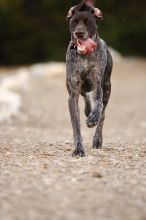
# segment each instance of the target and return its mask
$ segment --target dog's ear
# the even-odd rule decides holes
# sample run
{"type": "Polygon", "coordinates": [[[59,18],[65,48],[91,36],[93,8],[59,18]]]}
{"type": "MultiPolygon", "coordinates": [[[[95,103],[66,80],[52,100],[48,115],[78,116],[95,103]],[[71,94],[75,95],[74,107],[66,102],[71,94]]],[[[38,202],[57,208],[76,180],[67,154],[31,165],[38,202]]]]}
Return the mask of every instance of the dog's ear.
{"type": "Polygon", "coordinates": [[[75,7],[74,7],[70,8],[70,9],[67,14],[66,19],[69,20],[70,20],[73,15],[75,12],[75,7]]]}
{"type": "Polygon", "coordinates": [[[102,12],[97,8],[95,8],[95,4],[96,0],[80,0],[85,3],[93,9],[92,11],[91,9],[91,13],[98,19],[102,20],[103,18],[102,12]]]}
{"type": "Polygon", "coordinates": [[[103,16],[101,11],[97,8],[93,8],[94,11],[93,14],[97,19],[103,20],[103,16]]]}
{"type": "MultiPolygon", "coordinates": [[[[70,8],[70,10],[69,10],[67,15],[66,18],[68,20],[71,18],[76,11],[80,11],[88,1],[90,2],[90,0],[85,0],[81,0],[81,3],[77,5],[75,5],[75,6],[70,8]]],[[[88,3],[87,5],[89,6],[88,3]]],[[[92,0],[91,1],[92,3],[92,0]]]]}

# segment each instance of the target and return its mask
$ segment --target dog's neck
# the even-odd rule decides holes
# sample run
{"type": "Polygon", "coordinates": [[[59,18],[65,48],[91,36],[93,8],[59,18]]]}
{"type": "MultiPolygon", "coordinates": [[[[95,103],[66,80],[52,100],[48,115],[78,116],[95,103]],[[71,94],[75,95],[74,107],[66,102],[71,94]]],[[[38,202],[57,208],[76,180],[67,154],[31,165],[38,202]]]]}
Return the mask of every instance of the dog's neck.
{"type": "MultiPolygon", "coordinates": [[[[77,39],[75,39],[73,35],[71,35],[71,39],[70,43],[71,49],[72,49],[76,50],[79,54],[83,54],[79,52],[77,43],[77,39]]],[[[92,41],[96,43],[96,46],[94,50],[90,52],[87,53],[89,54],[95,51],[97,48],[99,44],[99,38],[100,40],[98,33],[96,32],[91,38],[92,41]]],[[[86,56],[86,53],[85,54],[86,56]]]]}
{"type": "Polygon", "coordinates": [[[92,38],[91,39],[96,43],[98,44],[99,40],[99,36],[97,32],[92,36],[92,38]]]}

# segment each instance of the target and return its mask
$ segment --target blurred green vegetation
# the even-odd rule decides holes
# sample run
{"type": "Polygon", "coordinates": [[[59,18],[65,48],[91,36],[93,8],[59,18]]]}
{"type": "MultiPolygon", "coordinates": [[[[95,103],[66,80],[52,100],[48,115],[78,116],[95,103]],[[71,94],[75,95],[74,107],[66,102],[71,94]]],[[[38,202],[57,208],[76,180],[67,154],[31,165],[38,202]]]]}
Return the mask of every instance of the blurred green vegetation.
{"type": "MultiPolygon", "coordinates": [[[[6,64],[8,65],[29,63],[56,60],[65,60],[65,54],[67,45],[70,38],[68,27],[65,17],[69,8],[74,5],[78,4],[81,0],[66,0],[64,1],[58,0],[0,0],[0,64],[6,64]]],[[[103,11],[104,19],[99,25],[99,32],[101,37],[105,39],[108,44],[121,52],[122,54],[127,55],[146,56],[146,46],[145,42],[146,36],[146,1],[129,0],[125,1],[108,0],[98,0],[95,5],[103,11]]]]}

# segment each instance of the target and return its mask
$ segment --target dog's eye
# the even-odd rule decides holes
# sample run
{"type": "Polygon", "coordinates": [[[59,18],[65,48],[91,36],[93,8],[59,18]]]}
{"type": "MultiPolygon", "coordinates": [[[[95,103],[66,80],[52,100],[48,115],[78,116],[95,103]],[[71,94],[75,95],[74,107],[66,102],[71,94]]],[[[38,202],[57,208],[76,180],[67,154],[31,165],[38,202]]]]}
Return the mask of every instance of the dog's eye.
{"type": "Polygon", "coordinates": [[[78,23],[78,19],[74,19],[75,20],[73,21],[76,25],[78,23]]]}

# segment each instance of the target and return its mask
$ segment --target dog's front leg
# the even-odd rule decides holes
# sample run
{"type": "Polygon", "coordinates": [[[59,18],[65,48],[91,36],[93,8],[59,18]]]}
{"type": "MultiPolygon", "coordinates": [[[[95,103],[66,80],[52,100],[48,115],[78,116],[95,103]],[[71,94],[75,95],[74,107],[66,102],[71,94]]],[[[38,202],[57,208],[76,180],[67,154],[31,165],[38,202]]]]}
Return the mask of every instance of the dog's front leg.
{"type": "Polygon", "coordinates": [[[99,83],[97,89],[96,88],[93,92],[94,106],[94,107],[90,114],[89,115],[86,121],[87,126],[91,128],[97,125],[97,127],[99,123],[102,116],[103,106],[103,91],[101,85],[101,83],[99,83]]]}
{"type": "Polygon", "coordinates": [[[82,157],[85,156],[84,150],[83,147],[81,134],[80,127],[80,117],[78,103],[78,99],[79,95],[78,93],[70,92],[69,97],[69,101],[68,99],[70,113],[73,130],[74,141],[75,149],[75,150],[72,155],[73,156],[78,156],[82,157]]]}

